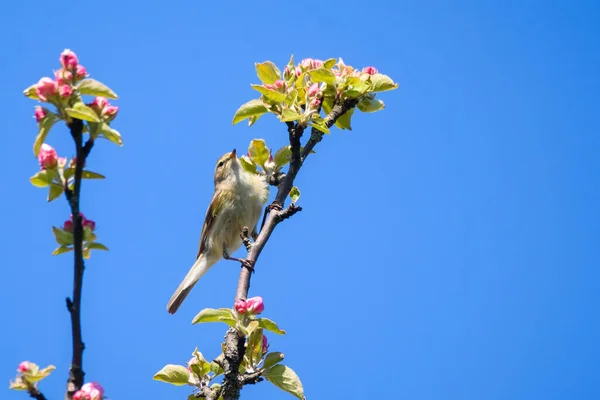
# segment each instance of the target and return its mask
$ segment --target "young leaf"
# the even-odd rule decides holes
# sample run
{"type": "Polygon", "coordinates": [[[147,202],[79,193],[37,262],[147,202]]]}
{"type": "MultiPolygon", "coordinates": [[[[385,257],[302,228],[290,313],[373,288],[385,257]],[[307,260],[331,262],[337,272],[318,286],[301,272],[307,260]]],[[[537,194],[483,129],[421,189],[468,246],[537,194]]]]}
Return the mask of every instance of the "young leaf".
{"type": "Polygon", "coordinates": [[[37,84],[34,84],[25,89],[23,93],[25,96],[35,100],[39,100],[39,98],[36,92],[36,88],[37,84]]]}
{"type": "Polygon", "coordinates": [[[123,144],[122,138],[119,132],[116,130],[112,128],[107,124],[103,121],[100,125],[99,129],[101,134],[108,140],[120,146],[124,145],[123,144]]]}
{"type": "Polygon", "coordinates": [[[52,228],[55,238],[55,239],[59,245],[67,246],[68,245],[72,245],[73,243],[73,235],[71,232],[67,232],[59,228],[53,226],[52,228]]]}
{"type": "Polygon", "coordinates": [[[256,84],[252,84],[251,87],[255,90],[262,94],[269,102],[274,103],[280,103],[285,101],[287,97],[287,93],[282,93],[265,87],[261,85],[256,84]]]}
{"type": "Polygon", "coordinates": [[[51,184],[52,182],[52,174],[50,171],[46,170],[42,170],[40,171],[30,178],[30,181],[34,186],[39,187],[45,187],[51,184]]]}
{"type": "Polygon", "coordinates": [[[56,369],[55,365],[50,365],[45,368],[39,370],[33,373],[27,375],[26,378],[29,382],[34,382],[39,381],[45,378],[50,375],[50,373],[56,369]]]}
{"type": "Polygon", "coordinates": [[[282,364],[278,364],[266,370],[263,375],[267,380],[279,388],[293,395],[299,399],[304,400],[305,398],[302,384],[296,373],[290,368],[282,364]]]}
{"type": "Polygon", "coordinates": [[[328,70],[332,68],[336,64],[336,60],[335,58],[331,58],[324,61],[323,66],[323,68],[328,69],[328,70]]]}
{"type": "Polygon", "coordinates": [[[298,188],[295,186],[294,185],[290,191],[289,195],[293,203],[296,203],[300,196],[300,192],[298,188]]]}
{"type": "Polygon", "coordinates": [[[312,70],[309,72],[312,82],[318,82],[316,83],[324,82],[333,85],[335,82],[335,76],[331,70],[323,68],[320,68],[312,70]]]}
{"type": "Polygon", "coordinates": [[[190,375],[189,371],[184,366],[178,365],[168,364],[155,374],[153,379],[159,381],[170,383],[177,386],[180,386],[188,384],[188,380],[190,375]]]}
{"type": "Polygon", "coordinates": [[[82,172],[82,178],[85,179],[105,179],[105,176],[95,172],[85,170],[83,171],[82,172]]]}
{"type": "Polygon", "coordinates": [[[70,167],[66,169],[65,168],[63,175],[64,178],[66,182],[67,181],[73,176],[74,176],[75,169],[74,167],[70,167]]]}
{"type": "Polygon", "coordinates": [[[47,201],[50,202],[54,200],[60,196],[64,191],[64,186],[54,183],[52,183],[49,190],[48,195],[47,201]]]}
{"type": "Polygon", "coordinates": [[[253,330],[251,334],[247,338],[246,346],[247,346],[245,355],[248,356],[249,363],[248,367],[255,367],[258,363],[262,357],[262,350],[263,330],[262,328],[258,328],[253,330]]]}
{"type": "Polygon", "coordinates": [[[253,173],[257,173],[257,166],[251,158],[245,155],[239,158],[242,165],[242,167],[248,172],[253,173]]]}
{"type": "Polygon", "coordinates": [[[369,113],[379,111],[385,108],[385,105],[383,101],[375,99],[369,96],[366,96],[361,99],[357,105],[357,107],[361,112],[365,112],[369,113]]]}
{"type": "Polygon", "coordinates": [[[215,309],[206,308],[199,312],[193,319],[192,324],[212,322],[223,322],[232,321],[235,325],[235,318],[233,314],[231,309],[227,308],[223,308],[215,309]]]}
{"type": "Polygon", "coordinates": [[[321,121],[318,120],[308,124],[321,132],[326,134],[330,134],[330,131],[325,124],[324,120],[322,119],[319,120],[321,121]]]}
{"type": "Polygon", "coordinates": [[[84,259],[88,260],[91,256],[91,250],[88,248],[84,248],[82,254],[84,259]]]}
{"type": "Polygon", "coordinates": [[[100,118],[93,109],[89,107],[81,101],[79,101],[74,104],[72,108],[66,108],[65,110],[70,117],[92,122],[101,122],[100,118]]]}
{"type": "Polygon", "coordinates": [[[249,155],[253,162],[264,167],[264,163],[268,160],[269,156],[269,150],[266,145],[265,140],[261,139],[253,139],[250,143],[248,150],[249,155]]]}
{"type": "Polygon", "coordinates": [[[118,99],[118,95],[105,85],[98,81],[90,78],[82,80],[76,87],[80,94],[85,95],[100,96],[105,97],[109,99],[118,99]]]}
{"type": "Polygon", "coordinates": [[[266,61],[262,63],[255,63],[256,71],[258,78],[265,84],[272,84],[281,79],[281,72],[273,62],[269,61],[266,61]]]}
{"type": "Polygon", "coordinates": [[[106,246],[98,242],[90,242],[92,243],[88,243],[87,247],[90,249],[107,251],[109,250],[106,246]]]}
{"type": "Polygon", "coordinates": [[[370,76],[371,86],[371,91],[376,92],[381,92],[391,90],[398,88],[398,83],[394,83],[392,79],[385,75],[381,74],[375,74],[370,76]]]}
{"type": "Polygon", "coordinates": [[[287,332],[279,328],[275,322],[269,319],[265,318],[257,318],[258,326],[259,326],[268,331],[278,334],[284,334],[287,332]]]}
{"type": "Polygon", "coordinates": [[[28,390],[28,386],[23,380],[20,376],[17,376],[15,380],[16,381],[10,381],[9,385],[9,389],[20,391],[23,391],[28,390]]]}
{"type": "Polygon", "coordinates": [[[258,117],[267,112],[268,110],[260,99],[253,99],[239,107],[234,116],[232,121],[233,125],[234,125],[246,119],[253,117],[258,117]]]}
{"type": "Polygon", "coordinates": [[[223,374],[224,372],[222,368],[219,364],[214,361],[212,361],[210,365],[210,371],[216,376],[223,374]]]}
{"type": "Polygon", "coordinates": [[[280,352],[271,352],[266,355],[263,365],[263,368],[267,369],[280,362],[284,359],[284,354],[280,352]]]}
{"type": "Polygon", "coordinates": [[[281,122],[290,122],[298,120],[302,118],[302,115],[288,108],[283,108],[282,113],[279,118],[281,122]]]}
{"type": "Polygon", "coordinates": [[[72,249],[74,248],[61,245],[53,251],[52,255],[58,255],[63,254],[74,250],[72,249]]]}
{"type": "Polygon", "coordinates": [[[34,154],[37,158],[42,144],[45,142],[46,138],[57,119],[49,115],[39,123],[39,130],[35,140],[33,148],[34,154]]]}
{"type": "Polygon", "coordinates": [[[284,166],[288,163],[290,162],[291,154],[291,147],[292,146],[288,145],[279,149],[275,154],[273,160],[278,168],[280,168],[284,166]]]}

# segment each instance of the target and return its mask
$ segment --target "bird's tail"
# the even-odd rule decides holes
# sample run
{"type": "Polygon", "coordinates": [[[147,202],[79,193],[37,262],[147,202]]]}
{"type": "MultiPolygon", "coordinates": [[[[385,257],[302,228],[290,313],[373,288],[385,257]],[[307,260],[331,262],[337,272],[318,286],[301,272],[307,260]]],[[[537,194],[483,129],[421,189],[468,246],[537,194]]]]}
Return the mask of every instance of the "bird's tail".
{"type": "Polygon", "coordinates": [[[167,306],[167,310],[170,314],[174,314],[178,309],[196,283],[210,268],[214,263],[210,262],[204,254],[201,254],[189,271],[172,296],[167,306]]]}

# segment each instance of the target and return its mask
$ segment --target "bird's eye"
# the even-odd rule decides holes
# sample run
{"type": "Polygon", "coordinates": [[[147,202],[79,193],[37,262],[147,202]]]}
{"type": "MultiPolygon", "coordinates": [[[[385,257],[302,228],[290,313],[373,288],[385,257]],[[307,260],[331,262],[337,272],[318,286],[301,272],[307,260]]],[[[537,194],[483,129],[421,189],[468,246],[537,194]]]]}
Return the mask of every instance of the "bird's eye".
{"type": "Polygon", "coordinates": [[[223,166],[224,165],[224,161],[220,161],[218,164],[218,168],[223,166]]]}

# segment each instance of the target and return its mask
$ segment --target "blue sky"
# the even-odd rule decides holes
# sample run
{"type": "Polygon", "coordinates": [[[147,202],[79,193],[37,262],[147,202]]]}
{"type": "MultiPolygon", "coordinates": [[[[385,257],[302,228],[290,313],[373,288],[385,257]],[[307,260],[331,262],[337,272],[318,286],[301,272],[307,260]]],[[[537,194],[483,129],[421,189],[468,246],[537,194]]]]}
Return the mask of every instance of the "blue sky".
{"type": "MultiPolygon", "coordinates": [[[[46,204],[44,190],[32,187],[27,179],[38,170],[31,148],[36,132],[32,102],[21,91],[58,67],[58,55],[65,47],[75,50],[93,77],[111,86],[120,96],[120,113],[113,126],[124,134],[124,148],[99,141],[87,163],[90,169],[107,175],[107,181],[85,181],[82,211],[97,222],[97,235],[112,251],[95,254],[87,266],[84,285],[83,326],[86,379],[100,381],[110,399],[184,399],[190,390],[152,381],[152,375],[166,363],[185,363],[196,345],[207,357],[216,357],[225,328],[219,325],[191,326],[191,319],[201,308],[231,306],[239,269],[235,263],[220,263],[201,281],[175,316],[168,315],[164,306],[195,257],[202,221],[212,193],[212,173],[217,157],[232,148],[245,149],[252,138],[263,138],[276,149],[287,142],[285,128],[270,116],[252,126],[230,124],[235,109],[253,97],[254,62],[271,60],[282,66],[292,53],[299,59],[340,57],[354,66],[374,65],[400,83],[400,89],[381,95],[388,108],[377,114],[355,114],[352,132],[335,130],[316,149],[297,180],[304,210],[278,227],[260,259],[250,292],[265,297],[266,314],[289,332],[283,337],[270,336],[272,349],[286,353],[286,362],[302,377],[308,399],[354,398],[449,399],[598,399],[599,324],[596,311],[600,299],[598,177],[600,62],[597,2],[482,1],[362,2],[340,2],[172,2],[158,7],[136,1],[78,3],[11,2],[0,16],[0,34],[5,60],[0,68],[4,194],[0,206],[5,232],[1,245],[4,263],[0,307],[6,326],[0,333],[0,376],[7,384],[19,362],[26,359],[58,368],[41,386],[51,400],[62,396],[70,358],[70,326],[64,300],[72,290],[71,256],[50,257],[55,245],[50,228],[70,216],[65,200],[46,204]]],[[[292,399],[289,395],[266,383],[244,388],[242,399],[292,399]]],[[[60,126],[47,141],[65,155],[73,155],[67,130],[60,126]]],[[[25,399],[23,393],[3,392],[2,399],[25,399]]]]}

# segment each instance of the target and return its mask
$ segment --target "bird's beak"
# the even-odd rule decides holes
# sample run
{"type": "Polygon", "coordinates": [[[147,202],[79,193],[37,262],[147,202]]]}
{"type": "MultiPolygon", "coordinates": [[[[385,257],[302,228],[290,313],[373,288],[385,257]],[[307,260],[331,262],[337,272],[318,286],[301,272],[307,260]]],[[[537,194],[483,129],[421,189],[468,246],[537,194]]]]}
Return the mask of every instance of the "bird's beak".
{"type": "Polygon", "coordinates": [[[233,149],[230,155],[230,159],[234,159],[232,158],[236,157],[236,149],[233,149]]]}

